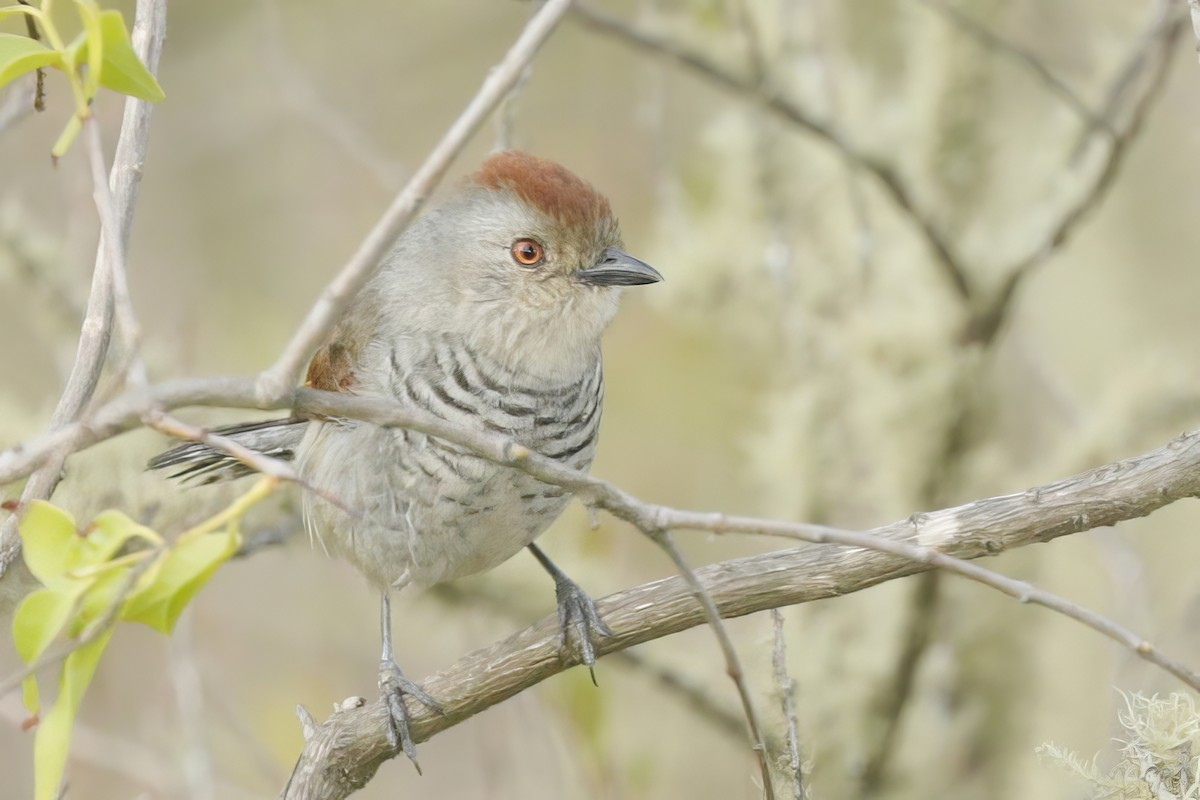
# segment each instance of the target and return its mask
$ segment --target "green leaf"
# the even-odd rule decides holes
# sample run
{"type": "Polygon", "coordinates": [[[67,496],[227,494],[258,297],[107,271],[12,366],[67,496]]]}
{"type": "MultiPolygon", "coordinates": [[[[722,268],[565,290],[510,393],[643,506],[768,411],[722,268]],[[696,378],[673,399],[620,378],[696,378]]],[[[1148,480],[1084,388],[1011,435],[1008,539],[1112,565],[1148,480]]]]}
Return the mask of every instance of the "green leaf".
{"type": "Polygon", "coordinates": [[[66,69],[73,71],[82,63],[86,60],[87,31],[81,31],[64,50],[64,64],[66,69]]]}
{"type": "Polygon", "coordinates": [[[60,682],[60,690],[53,706],[41,720],[36,730],[34,761],[35,785],[35,800],[55,800],[58,796],[66,764],[73,725],[84,693],[91,681],[99,661],[113,634],[111,626],[99,634],[96,639],[82,646],[68,655],[64,662],[60,682]]]}
{"type": "Polygon", "coordinates": [[[70,119],[57,140],[51,151],[52,158],[55,163],[67,152],[75,140],[78,136],[82,129],[83,120],[77,115],[73,115],[70,119]]]}
{"type": "MultiPolygon", "coordinates": [[[[151,102],[158,102],[165,99],[165,94],[155,78],[142,63],[133,49],[121,13],[114,10],[100,12],[98,19],[102,58],[99,73],[99,84],[119,92],[151,102]]],[[[92,63],[90,39],[91,35],[78,38],[67,48],[69,63],[78,63],[85,58],[92,63]]]]}
{"type": "Polygon", "coordinates": [[[36,18],[40,16],[39,10],[30,6],[16,5],[14,6],[7,6],[0,9],[0,22],[10,17],[17,16],[30,16],[36,18]]]}
{"type": "Polygon", "coordinates": [[[99,564],[109,560],[131,539],[140,538],[156,545],[162,541],[158,534],[119,511],[107,510],[95,517],[87,533],[78,546],[77,559],[68,565],[68,569],[83,566],[99,564]]]}
{"type": "Polygon", "coordinates": [[[87,56],[88,64],[88,69],[83,86],[83,93],[89,100],[96,95],[101,81],[105,49],[103,35],[100,23],[100,11],[94,0],[75,0],[78,12],[83,25],[89,45],[87,56]]]}
{"type": "Polygon", "coordinates": [[[113,568],[98,574],[86,590],[78,607],[78,612],[71,624],[70,635],[75,636],[81,635],[89,625],[103,618],[116,601],[127,585],[131,567],[123,566],[118,568],[113,568]]]}
{"type": "Polygon", "coordinates": [[[158,534],[117,511],[102,511],[82,535],[77,529],[75,520],[70,514],[44,501],[31,502],[22,519],[19,530],[22,538],[25,560],[32,573],[47,587],[61,589],[81,581],[85,586],[95,580],[94,575],[81,575],[83,569],[98,567],[111,559],[130,539],[139,538],[156,545],[162,543],[158,534]]]}
{"type": "MultiPolygon", "coordinates": [[[[18,607],[13,618],[13,637],[18,654],[26,664],[32,664],[40,657],[68,623],[76,604],[76,595],[47,589],[39,589],[26,597],[18,607]]],[[[40,700],[35,676],[31,675],[24,681],[24,703],[31,713],[39,713],[40,700]]]]}
{"type": "Polygon", "coordinates": [[[60,67],[62,63],[61,54],[26,36],[6,33],[0,33],[0,87],[22,75],[42,67],[53,66],[60,67]]]}
{"type": "Polygon", "coordinates": [[[236,552],[240,544],[240,537],[233,529],[181,539],[167,552],[153,579],[133,594],[122,615],[124,619],[141,622],[167,634],[171,633],[183,609],[219,567],[236,552]]]}
{"type": "Polygon", "coordinates": [[[41,500],[30,503],[20,521],[19,528],[26,563],[33,575],[46,587],[64,586],[68,579],[65,574],[72,565],[72,557],[80,540],[74,518],[66,512],[41,500]]]}

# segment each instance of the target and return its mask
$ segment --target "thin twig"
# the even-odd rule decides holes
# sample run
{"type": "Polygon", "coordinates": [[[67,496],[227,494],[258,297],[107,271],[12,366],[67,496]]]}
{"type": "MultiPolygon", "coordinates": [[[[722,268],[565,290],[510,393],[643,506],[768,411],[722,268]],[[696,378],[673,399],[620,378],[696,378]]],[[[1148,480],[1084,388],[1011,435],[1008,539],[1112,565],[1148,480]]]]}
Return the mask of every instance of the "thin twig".
{"type": "Polygon", "coordinates": [[[783,614],[777,609],[770,609],[773,629],[773,655],[772,660],[774,676],[780,696],[781,709],[787,732],[788,760],[787,764],[792,787],[793,800],[805,800],[806,796],[804,785],[802,762],[799,741],[798,720],[795,705],[795,696],[794,683],[787,669],[786,646],[783,614]]]}
{"type": "Polygon", "coordinates": [[[737,652],[721,619],[721,615],[715,603],[693,570],[683,557],[666,529],[643,530],[659,546],[666,552],[704,610],[706,621],[716,637],[726,664],[726,672],[736,687],[742,706],[752,745],[760,769],[764,799],[771,800],[775,797],[761,721],[753,702],[737,652]]]}
{"type": "Polygon", "coordinates": [[[84,141],[93,181],[93,198],[101,224],[100,245],[106,249],[105,255],[111,274],[111,289],[116,318],[123,335],[125,369],[121,370],[130,384],[136,389],[143,389],[149,384],[146,368],[141,356],[141,332],[129,291],[126,256],[126,237],[118,233],[118,221],[106,169],[98,122],[93,114],[84,123],[84,141]]]}
{"type": "MultiPolygon", "coordinates": [[[[1149,22],[1145,27],[1138,41],[1109,84],[1101,111],[1097,114],[1097,119],[1104,122],[1110,130],[1114,127],[1112,123],[1119,114],[1126,95],[1144,69],[1146,61],[1159,42],[1174,35],[1168,31],[1186,21],[1187,14],[1181,6],[1177,14],[1171,14],[1177,3],[1173,0],[1158,0],[1149,22]]],[[[1075,157],[1082,153],[1088,141],[1097,128],[1097,123],[1089,126],[1081,135],[1075,147],[1075,157]]]]}
{"type": "MultiPolygon", "coordinates": [[[[113,266],[103,235],[97,251],[90,293],[73,368],[51,419],[51,431],[63,430],[78,420],[95,392],[108,350],[113,320],[113,266]]],[[[149,123],[154,104],[128,97],[120,135],[109,179],[113,194],[112,204],[122,249],[126,249],[148,142],[149,123]]],[[[135,51],[150,71],[155,73],[165,36],[166,0],[138,0],[132,37],[135,51]]],[[[22,502],[48,498],[59,483],[66,452],[48,455],[42,469],[27,482],[21,497],[22,502]]],[[[21,551],[14,516],[0,526],[0,579],[21,551]]]]}
{"type": "MultiPolygon", "coordinates": [[[[514,147],[514,136],[517,107],[517,101],[532,77],[533,71],[533,63],[531,61],[525,65],[511,89],[504,96],[495,114],[494,127],[495,136],[494,143],[494,151],[500,151],[508,150],[514,147]]],[[[533,14],[537,12],[535,6],[533,14]]]]}
{"type": "Polygon", "coordinates": [[[1136,55],[1130,57],[1130,63],[1144,64],[1148,58],[1157,58],[1155,69],[1130,113],[1129,119],[1120,133],[1111,140],[1107,157],[1092,183],[1077,201],[1062,215],[1039,243],[1021,260],[1006,270],[1007,277],[989,305],[976,314],[969,324],[965,337],[969,341],[985,343],[995,337],[1008,319],[1017,291],[1029,275],[1061,247],[1108,194],[1123,163],[1130,145],[1138,136],[1154,102],[1162,93],[1170,67],[1169,53],[1185,29],[1186,16],[1180,13],[1168,26],[1155,28],[1158,36],[1142,40],[1136,55]]]}
{"type": "Polygon", "coordinates": [[[479,91],[447,131],[374,227],[360,243],[355,253],[323,291],[274,364],[258,376],[256,388],[260,402],[268,403],[284,396],[294,387],[307,360],[326,337],[342,311],[367,280],[398,236],[414,217],[462,149],[488,116],[517,83],[523,70],[531,61],[570,7],[571,0],[546,0],[499,63],[487,75],[479,91]]]}
{"type": "MultiPolygon", "coordinates": [[[[45,70],[42,66],[35,70],[35,91],[32,100],[32,109],[38,112],[45,111],[45,70]]],[[[35,41],[40,41],[42,37],[37,24],[33,16],[26,14],[24,18],[28,37],[35,41]]],[[[30,0],[18,0],[18,5],[31,6],[30,0]]]]}

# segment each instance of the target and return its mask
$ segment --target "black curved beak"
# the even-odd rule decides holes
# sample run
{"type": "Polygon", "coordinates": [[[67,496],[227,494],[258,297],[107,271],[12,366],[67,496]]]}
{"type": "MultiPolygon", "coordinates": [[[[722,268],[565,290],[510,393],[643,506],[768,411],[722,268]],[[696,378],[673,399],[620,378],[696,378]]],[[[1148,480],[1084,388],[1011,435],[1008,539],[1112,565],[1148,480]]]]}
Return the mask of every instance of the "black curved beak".
{"type": "Polygon", "coordinates": [[[605,250],[599,262],[592,266],[576,273],[577,280],[585,284],[595,286],[630,286],[650,284],[662,281],[664,277],[651,266],[615,247],[610,247],[605,250]]]}

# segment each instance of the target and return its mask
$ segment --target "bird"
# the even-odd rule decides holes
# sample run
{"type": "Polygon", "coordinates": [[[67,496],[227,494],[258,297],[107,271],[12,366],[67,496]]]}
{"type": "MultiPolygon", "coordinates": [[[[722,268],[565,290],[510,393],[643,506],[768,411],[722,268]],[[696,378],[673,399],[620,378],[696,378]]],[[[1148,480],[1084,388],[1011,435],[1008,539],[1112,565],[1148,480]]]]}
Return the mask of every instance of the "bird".
{"type": "MultiPolygon", "coordinates": [[[[623,289],[662,281],[659,271],[625,251],[617,218],[605,196],[559,163],[518,150],[494,153],[435,208],[427,212],[401,234],[310,361],[305,386],[334,392],[396,399],[464,427],[498,434],[569,467],[587,471],[595,454],[605,391],[600,338],[616,314],[623,289]]],[[[309,535],[330,553],[350,561],[380,593],[381,652],[379,687],[389,711],[387,740],[417,765],[406,696],[440,713],[441,705],[400,671],[392,644],[391,595],[409,585],[427,586],[489,570],[527,548],[554,580],[562,649],[573,639],[579,661],[593,669],[597,639],[612,634],[591,598],[534,543],[570,502],[568,493],[515,468],[499,465],[451,442],[404,428],[387,428],[349,419],[292,417],[224,427],[214,431],[263,454],[294,461],[306,487],[301,508],[309,535]]],[[[172,476],[195,484],[232,480],[252,471],[223,451],[195,442],[182,444],[150,460],[151,469],[177,469],[172,476]]]]}

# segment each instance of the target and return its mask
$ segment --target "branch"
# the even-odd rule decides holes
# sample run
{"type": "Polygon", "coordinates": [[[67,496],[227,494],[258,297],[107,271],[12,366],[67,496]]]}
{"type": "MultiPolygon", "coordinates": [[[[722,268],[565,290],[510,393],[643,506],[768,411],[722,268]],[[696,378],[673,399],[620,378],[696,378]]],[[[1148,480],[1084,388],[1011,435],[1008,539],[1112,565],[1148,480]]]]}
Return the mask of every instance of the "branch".
{"type": "MultiPolygon", "coordinates": [[[[1182,436],[1161,449],[1037,488],[912,517],[862,534],[824,530],[824,541],[837,544],[859,543],[848,549],[803,547],[732,560],[695,570],[723,617],[736,617],[786,605],[839,596],[965,558],[974,558],[1142,516],[1176,500],[1200,495],[1200,431],[1182,436]]],[[[414,741],[421,742],[573,665],[575,658],[559,649],[556,617],[551,616],[495,645],[470,654],[422,684],[444,706],[445,716],[415,708],[412,722],[414,741]]],[[[382,762],[394,755],[386,741],[386,708],[377,702],[345,706],[310,734],[286,798],[340,798],[367,781],[382,762]]],[[[673,576],[602,599],[598,608],[616,635],[598,641],[597,654],[611,653],[705,623],[705,613],[683,578],[673,576]]],[[[643,503],[596,479],[584,477],[568,483],[619,517],[663,529],[685,527],[721,533],[736,532],[816,538],[817,526],[680,511],[643,503]]],[[[1158,653],[1151,644],[1105,620],[1106,633],[1132,647],[1140,655],[1163,665],[1195,689],[1200,687],[1200,676],[1158,653]]],[[[965,563],[1025,602],[1064,603],[1025,584],[965,563]]],[[[508,460],[545,480],[566,468],[518,454],[508,460]]]]}
{"type": "MultiPolygon", "coordinates": [[[[815,525],[680,511],[642,502],[609,483],[564,466],[505,438],[460,427],[392,400],[297,389],[291,403],[301,413],[359,419],[386,426],[402,426],[467,447],[480,456],[570,490],[584,502],[599,506],[647,532],[682,528],[784,536],[856,548],[832,555],[828,549],[789,550],[697,571],[723,617],[855,591],[882,581],[938,567],[949,569],[999,589],[1024,602],[1040,603],[1089,625],[1199,689],[1200,676],[1115,623],[1029,585],[960,561],[1145,515],[1176,500],[1200,495],[1200,432],[1184,435],[1162,449],[1020,494],[987,499],[951,509],[918,515],[867,533],[839,531],[815,525]]],[[[433,695],[449,697],[447,718],[418,722],[417,741],[508,697],[570,665],[559,661],[553,620],[546,621],[546,637],[510,650],[501,644],[490,669],[469,658],[445,681],[428,685],[433,695]],[[477,692],[467,685],[478,679],[477,692]]],[[[174,382],[134,396],[125,395],[102,409],[90,426],[75,425],[42,438],[42,453],[64,446],[66,436],[95,441],[139,424],[145,402],[167,406],[192,403],[255,406],[254,379],[221,378],[174,382]]],[[[617,612],[616,638],[603,640],[600,653],[610,652],[700,624],[705,614],[678,579],[645,586],[609,599],[608,608],[638,596],[638,620],[625,619],[617,612]]],[[[361,776],[360,767],[373,772],[387,747],[381,715],[376,740],[365,745],[338,734],[338,751],[354,761],[354,774],[361,776]],[[364,751],[371,758],[359,764],[364,751]]],[[[332,741],[326,737],[327,723],[310,743],[300,767],[310,776],[297,782],[295,797],[305,797],[310,785],[324,785],[312,770],[323,771],[332,741]]],[[[28,459],[28,452],[10,450],[0,455],[0,462],[28,459]]],[[[355,710],[344,710],[334,721],[362,715],[355,710]]],[[[335,772],[351,767],[338,761],[335,772]]]]}
{"type": "Polygon", "coordinates": [[[489,71],[480,90],[447,131],[338,274],[328,285],[273,365],[258,376],[256,390],[260,403],[270,403],[282,397],[295,386],[309,357],[328,335],[341,313],[386,255],[398,236],[409,224],[456,157],[487,117],[515,86],[528,65],[570,7],[571,0],[546,0],[496,67],[489,71]]]}
{"type": "MultiPolygon", "coordinates": [[[[73,368],[51,419],[51,430],[61,430],[79,418],[94,394],[107,354],[112,331],[114,303],[113,253],[126,251],[148,143],[149,123],[154,105],[134,98],[127,98],[121,131],[109,180],[112,191],[111,211],[121,240],[109,248],[102,233],[98,246],[91,289],[73,368]]],[[[166,0],[138,0],[133,35],[135,51],[150,71],[155,73],[165,35],[166,0]]],[[[57,486],[67,451],[46,458],[43,468],[29,480],[22,493],[22,502],[48,498],[57,486]]],[[[0,526],[0,579],[21,551],[14,516],[0,526]]]]}
{"type": "Polygon", "coordinates": [[[794,683],[787,669],[786,649],[783,617],[779,609],[771,609],[773,632],[773,672],[780,698],[782,718],[786,727],[787,755],[787,773],[791,785],[793,800],[805,800],[807,794],[804,788],[804,784],[795,699],[794,683]]]}

